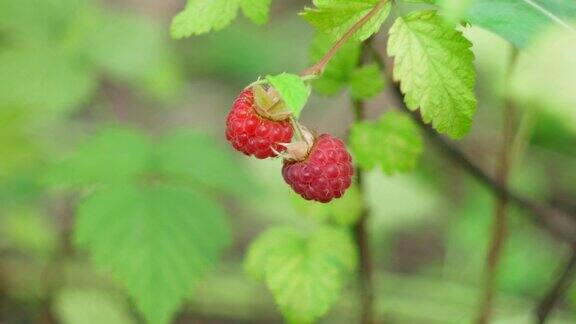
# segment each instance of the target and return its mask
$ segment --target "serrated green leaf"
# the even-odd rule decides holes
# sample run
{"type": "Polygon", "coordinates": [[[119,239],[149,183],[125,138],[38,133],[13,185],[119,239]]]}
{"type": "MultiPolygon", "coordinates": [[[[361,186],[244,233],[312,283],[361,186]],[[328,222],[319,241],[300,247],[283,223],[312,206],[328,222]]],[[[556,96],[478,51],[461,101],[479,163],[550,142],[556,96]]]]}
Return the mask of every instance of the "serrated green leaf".
{"type": "Polygon", "coordinates": [[[272,0],[240,0],[240,6],[245,16],[252,20],[255,24],[265,24],[268,20],[269,13],[270,7],[272,0]]]}
{"type": "Polygon", "coordinates": [[[477,0],[436,0],[443,18],[450,24],[453,25],[460,23],[472,6],[477,0]]]}
{"type": "Polygon", "coordinates": [[[97,183],[113,183],[124,182],[144,173],[147,169],[150,158],[151,150],[148,138],[137,130],[109,128],[102,131],[85,143],[71,156],[58,163],[48,175],[46,181],[52,185],[73,186],[82,186],[97,183]]]}
{"type": "Polygon", "coordinates": [[[94,289],[67,288],[56,293],[55,302],[53,309],[55,314],[61,323],[66,324],[130,324],[135,323],[131,316],[127,305],[117,297],[107,292],[94,289]]]}
{"type": "Polygon", "coordinates": [[[356,266],[357,254],[354,244],[348,232],[344,230],[325,227],[320,229],[306,238],[291,228],[276,228],[268,230],[257,239],[250,247],[245,262],[246,270],[257,278],[265,281],[285,318],[290,322],[297,323],[311,323],[325,314],[337,299],[347,278],[352,274],[356,266]]]}
{"type": "Polygon", "coordinates": [[[82,103],[94,92],[96,85],[92,68],[75,57],[59,50],[46,47],[38,48],[25,48],[8,50],[0,52],[0,101],[5,104],[42,110],[44,112],[68,112],[74,107],[82,103]]]}
{"type": "Polygon", "coordinates": [[[406,172],[411,170],[415,167],[423,149],[422,139],[417,126],[408,116],[395,112],[388,112],[381,117],[379,121],[375,122],[364,122],[354,124],[351,130],[350,137],[351,148],[355,159],[363,169],[370,170],[379,165],[385,173],[392,174],[398,172],[406,172]]]}
{"type": "Polygon", "coordinates": [[[355,225],[358,221],[362,214],[363,208],[363,201],[357,186],[353,184],[340,199],[335,199],[328,203],[320,203],[313,201],[308,201],[296,194],[292,194],[291,196],[293,204],[297,212],[301,215],[315,219],[321,222],[326,222],[348,227],[355,225]]]}
{"type": "Polygon", "coordinates": [[[75,238],[79,245],[88,249],[97,265],[110,269],[126,288],[129,294],[134,300],[138,308],[149,322],[154,324],[168,323],[185,298],[189,297],[198,282],[208,270],[214,266],[222,249],[229,243],[229,229],[224,220],[224,211],[211,200],[198,192],[187,189],[160,185],[139,187],[127,184],[108,187],[93,194],[82,202],[78,211],[75,238]]]}
{"type": "Polygon", "coordinates": [[[380,5],[381,0],[314,0],[313,2],[316,8],[306,8],[302,15],[307,21],[320,31],[330,34],[337,38],[341,38],[353,25],[359,21],[378,5],[380,8],[373,17],[370,18],[351,38],[361,40],[365,40],[378,31],[390,13],[391,5],[390,0],[383,5],[380,5]]]}
{"type": "Polygon", "coordinates": [[[270,75],[266,76],[267,81],[271,84],[278,93],[295,118],[298,118],[310,95],[311,90],[298,75],[286,73],[283,73],[278,75],[272,76],[270,75]]]}
{"type": "Polygon", "coordinates": [[[569,0],[556,0],[552,1],[540,0],[475,0],[469,8],[467,18],[469,22],[489,30],[501,36],[521,48],[528,46],[537,36],[549,27],[555,25],[568,30],[576,31],[573,22],[576,18],[576,2],[569,0]]]}
{"type": "MultiPolygon", "coordinates": [[[[385,82],[377,65],[370,64],[366,66],[358,67],[360,59],[361,45],[360,41],[348,41],[337,53],[327,65],[322,76],[312,82],[314,89],[318,92],[325,95],[335,95],[350,85],[351,96],[357,99],[362,99],[371,97],[379,93],[384,87],[385,82]]],[[[310,56],[312,64],[317,63],[326,53],[335,41],[331,35],[321,33],[317,33],[311,46],[310,56]]]]}
{"type": "Polygon", "coordinates": [[[212,31],[217,31],[226,27],[236,18],[238,9],[241,8],[244,14],[255,23],[260,24],[264,24],[268,19],[269,11],[271,0],[188,0],[185,9],[173,18],[171,26],[171,34],[173,38],[181,38],[188,37],[192,35],[198,35],[212,31]]]}
{"type": "Polygon", "coordinates": [[[352,73],[350,81],[350,89],[352,98],[357,99],[364,99],[372,97],[380,93],[385,88],[385,80],[382,75],[382,72],[377,64],[368,64],[370,65],[365,65],[357,69],[352,73]]]}
{"type": "Polygon", "coordinates": [[[228,26],[236,17],[239,4],[237,0],[189,0],[184,10],[176,15],[172,20],[171,29],[171,34],[173,38],[182,38],[209,32],[213,30],[218,31],[228,26]]]}
{"type": "MultiPolygon", "coordinates": [[[[349,84],[351,76],[358,64],[360,58],[361,44],[359,41],[348,41],[336,54],[327,65],[322,75],[317,79],[312,82],[314,89],[318,92],[325,95],[334,95],[340,92],[349,84]]],[[[328,51],[335,41],[333,36],[323,33],[317,33],[311,46],[310,53],[310,59],[312,64],[316,64],[328,51]]]]}
{"type": "Polygon", "coordinates": [[[237,194],[245,194],[253,191],[250,180],[242,169],[238,168],[238,162],[234,160],[226,150],[222,148],[211,138],[205,135],[188,131],[178,131],[165,136],[156,146],[155,154],[158,171],[163,175],[179,179],[188,179],[198,184],[237,194]]]}
{"type": "Polygon", "coordinates": [[[444,21],[433,11],[413,12],[405,17],[399,17],[391,28],[388,44],[388,55],[395,57],[394,72],[394,79],[400,81],[401,90],[405,95],[405,103],[412,111],[420,108],[423,119],[427,123],[432,122],[433,127],[441,133],[445,133],[454,138],[462,138],[470,129],[472,120],[477,104],[474,92],[475,78],[475,70],[472,62],[474,57],[470,49],[471,43],[458,31],[446,26],[444,21]]]}

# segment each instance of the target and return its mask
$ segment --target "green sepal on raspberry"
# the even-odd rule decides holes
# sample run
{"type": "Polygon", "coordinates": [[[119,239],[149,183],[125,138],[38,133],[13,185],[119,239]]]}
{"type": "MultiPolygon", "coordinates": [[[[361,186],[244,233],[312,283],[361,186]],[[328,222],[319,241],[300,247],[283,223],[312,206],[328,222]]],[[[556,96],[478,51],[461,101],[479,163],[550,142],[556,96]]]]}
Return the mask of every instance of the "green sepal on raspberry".
{"type": "Polygon", "coordinates": [[[294,132],[289,120],[290,114],[286,109],[283,103],[275,92],[273,88],[257,84],[249,87],[242,91],[234,103],[232,109],[228,115],[226,125],[226,137],[235,149],[247,155],[262,159],[272,157],[276,157],[278,152],[283,152],[286,148],[280,144],[290,143],[294,132]]]}

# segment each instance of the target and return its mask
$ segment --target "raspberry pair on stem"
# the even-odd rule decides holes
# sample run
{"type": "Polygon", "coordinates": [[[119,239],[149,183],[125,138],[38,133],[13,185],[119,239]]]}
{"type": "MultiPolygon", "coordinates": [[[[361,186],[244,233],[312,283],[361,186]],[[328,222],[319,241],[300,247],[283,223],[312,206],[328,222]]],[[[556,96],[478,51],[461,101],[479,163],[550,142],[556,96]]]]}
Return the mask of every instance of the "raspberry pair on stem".
{"type": "Polygon", "coordinates": [[[283,160],[282,174],[284,179],[296,193],[300,194],[304,199],[317,201],[325,203],[342,196],[346,190],[350,187],[354,171],[349,153],[341,140],[328,134],[323,134],[315,136],[295,121],[279,96],[273,88],[265,85],[256,84],[248,87],[236,99],[227,118],[226,138],[234,148],[248,156],[252,155],[259,159],[281,156],[283,160]],[[295,130],[297,139],[292,141],[295,130]]]}

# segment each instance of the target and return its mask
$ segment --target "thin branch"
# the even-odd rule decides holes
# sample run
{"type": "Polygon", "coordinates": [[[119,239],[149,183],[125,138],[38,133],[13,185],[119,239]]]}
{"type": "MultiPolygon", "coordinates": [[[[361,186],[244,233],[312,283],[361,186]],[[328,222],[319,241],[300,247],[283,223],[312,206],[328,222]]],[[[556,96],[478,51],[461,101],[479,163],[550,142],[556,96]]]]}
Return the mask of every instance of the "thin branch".
{"type": "MultiPolygon", "coordinates": [[[[494,296],[497,289],[497,283],[498,267],[502,254],[507,232],[507,218],[508,196],[498,196],[495,209],[493,231],[487,255],[486,268],[481,302],[479,310],[478,323],[483,324],[489,323],[492,312],[492,308],[494,296]]],[[[507,187],[509,182],[509,178],[513,157],[513,146],[515,141],[516,123],[515,117],[517,110],[513,102],[510,98],[506,98],[503,112],[504,122],[502,134],[502,140],[496,173],[496,181],[503,186],[507,187]]],[[[508,70],[510,76],[516,62],[518,51],[513,48],[508,70]]]]}
{"type": "MultiPolygon", "coordinates": [[[[398,85],[388,73],[386,73],[388,79],[391,87],[393,98],[398,106],[408,113],[429,139],[433,143],[437,146],[440,151],[469,174],[476,179],[492,192],[495,196],[505,196],[512,203],[527,211],[531,215],[535,217],[530,218],[550,231],[553,236],[572,245],[576,244],[576,215],[567,211],[556,208],[544,203],[537,202],[521,196],[496,181],[481,168],[474,163],[459,149],[439,134],[429,125],[423,122],[418,113],[409,110],[405,105],[403,99],[403,95],[398,85]]],[[[375,48],[372,52],[375,60],[385,73],[383,59],[375,48]]]]}
{"type": "Polygon", "coordinates": [[[310,76],[318,75],[322,74],[326,66],[342,46],[362,27],[374,16],[378,13],[389,0],[380,0],[371,10],[351,27],[330,49],[318,63],[306,69],[302,74],[303,77],[310,76]]]}
{"type": "Polygon", "coordinates": [[[558,279],[539,304],[536,310],[537,319],[539,324],[544,324],[554,308],[563,297],[565,293],[571,286],[576,276],[576,246],[573,246],[567,263],[558,279]]]}
{"type": "MultiPolygon", "coordinates": [[[[373,267],[370,249],[370,243],[368,235],[368,227],[367,222],[370,216],[370,212],[366,205],[364,183],[363,184],[364,174],[360,167],[356,164],[355,171],[355,181],[359,191],[363,205],[362,212],[359,221],[354,229],[355,238],[359,253],[359,263],[360,271],[359,275],[360,295],[360,306],[361,310],[360,319],[360,324],[369,324],[374,323],[374,296],[373,267]]],[[[354,109],[354,118],[355,122],[359,122],[365,119],[365,102],[361,100],[352,100],[352,105],[354,109]]],[[[365,64],[369,53],[368,50],[372,41],[371,37],[364,44],[359,65],[365,64]]]]}

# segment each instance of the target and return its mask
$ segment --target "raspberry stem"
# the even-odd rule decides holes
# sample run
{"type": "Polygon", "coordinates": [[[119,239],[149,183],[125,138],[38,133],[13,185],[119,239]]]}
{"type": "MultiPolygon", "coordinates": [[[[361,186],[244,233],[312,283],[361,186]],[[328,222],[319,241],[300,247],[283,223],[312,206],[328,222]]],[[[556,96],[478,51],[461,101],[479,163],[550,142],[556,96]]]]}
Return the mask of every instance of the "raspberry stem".
{"type": "Polygon", "coordinates": [[[390,0],[381,0],[364,16],[357,22],[334,44],[320,61],[316,64],[310,67],[303,71],[301,75],[304,79],[309,79],[312,75],[312,77],[321,75],[323,73],[326,66],[342,46],[363,26],[375,15],[379,12],[379,10],[390,0]]]}
{"type": "Polygon", "coordinates": [[[309,142],[308,137],[310,136],[305,136],[304,131],[302,127],[299,123],[294,117],[293,115],[290,115],[289,119],[293,127],[296,131],[297,136],[299,140],[304,141],[307,145],[311,146],[313,144],[309,142]]]}

